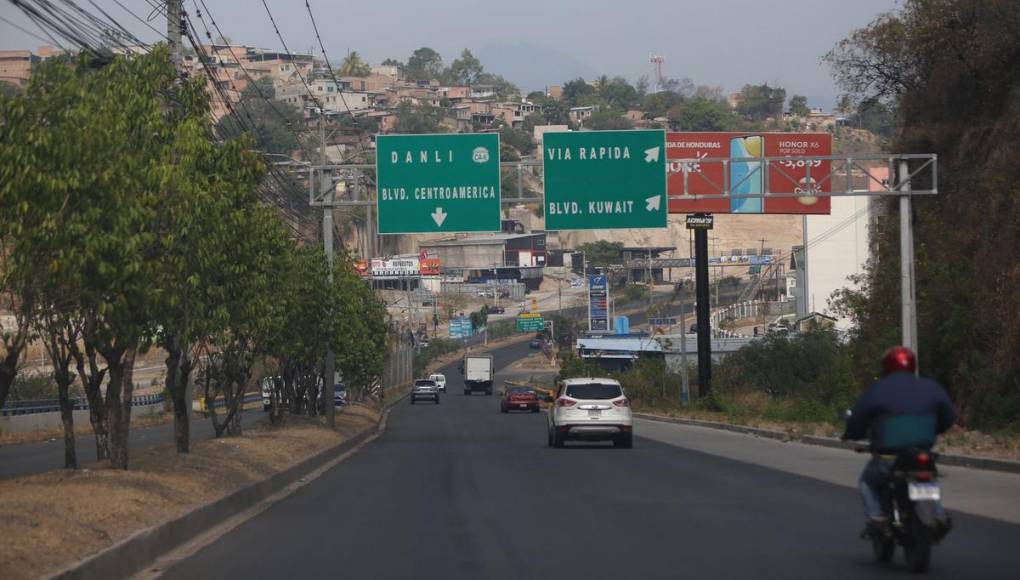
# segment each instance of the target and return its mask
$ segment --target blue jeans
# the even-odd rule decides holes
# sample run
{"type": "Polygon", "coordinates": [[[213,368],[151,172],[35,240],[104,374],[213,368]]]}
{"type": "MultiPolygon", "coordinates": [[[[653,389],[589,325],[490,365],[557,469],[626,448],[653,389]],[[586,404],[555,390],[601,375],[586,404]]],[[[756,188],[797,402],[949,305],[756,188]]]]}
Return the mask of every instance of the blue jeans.
{"type": "MultiPolygon", "coordinates": [[[[893,461],[884,459],[878,456],[872,456],[871,460],[867,463],[859,479],[859,486],[866,518],[877,518],[884,517],[892,512],[891,500],[887,493],[887,486],[893,461]]],[[[946,517],[945,511],[940,501],[935,501],[935,516],[941,520],[946,517]]]]}

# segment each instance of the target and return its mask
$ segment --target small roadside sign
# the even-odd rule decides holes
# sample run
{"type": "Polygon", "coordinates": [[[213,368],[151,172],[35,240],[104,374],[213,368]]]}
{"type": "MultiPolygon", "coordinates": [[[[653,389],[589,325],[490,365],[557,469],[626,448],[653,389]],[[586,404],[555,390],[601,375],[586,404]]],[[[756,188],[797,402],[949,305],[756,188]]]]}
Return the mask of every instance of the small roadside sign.
{"type": "Polygon", "coordinates": [[[714,225],[714,214],[690,214],[686,216],[686,228],[690,230],[712,230],[714,225]]]}
{"type": "Polygon", "coordinates": [[[536,317],[529,317],[519,316],[516,320],[516,327],[518,331],[526,332],[543,330],[545,327],[545,323],[544,318],[540,316],[536,317]]]}

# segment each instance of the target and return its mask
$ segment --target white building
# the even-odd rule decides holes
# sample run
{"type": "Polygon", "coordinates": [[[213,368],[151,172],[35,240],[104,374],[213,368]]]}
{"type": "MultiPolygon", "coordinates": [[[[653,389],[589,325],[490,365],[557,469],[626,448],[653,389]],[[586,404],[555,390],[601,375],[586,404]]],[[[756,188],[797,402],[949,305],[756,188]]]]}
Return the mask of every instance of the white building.
{"type": "Polygon", "coordinates": [[[308,88],[301,82],[291,82],[279,88],[276,95],[277,99],[291,104],[301,109],[308,107],[317,107],[319,102],[325,111],[343,113],[349,111],[365,110],[371,107],[371,101],[369,93],[349,91],[342,82],[339,86],[331,80],[323,79],[308,80],[308,88]],[[314,99],[309,96],[310,87],[314,99]]]}
{"type": "MultiPolygon", "coordinates": [[[[807,258],[806,309],[799,308],[798,312],[816,312],[836,318],[835,327],[840,330],[847,330],[851,325],[851,321],[836,314],[829,305],[830,296],[840,288],[856,287],[848,278],[853,275],[863,274],[870,255],[870,229],[876,204],[871,196],[831,197],[831,214],[827,216],[812,215],[807,217],[807,235],[808,245],[807,258]]],[[[888,170],[883,167],[871,169],[871,174],[877,179],[888,179],[888,170]]],[[[868,180],[870,190],[882,189],[874,180],[868,180]]]]}

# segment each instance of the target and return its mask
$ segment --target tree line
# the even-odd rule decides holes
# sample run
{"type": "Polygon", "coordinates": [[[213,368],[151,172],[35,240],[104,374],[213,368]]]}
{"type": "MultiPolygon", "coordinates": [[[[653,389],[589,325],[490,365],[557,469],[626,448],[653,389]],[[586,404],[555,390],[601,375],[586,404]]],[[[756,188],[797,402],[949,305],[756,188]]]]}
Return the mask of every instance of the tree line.
{"type": "Polygon", "coordinates": [[[0,307],[10,314],[0,324],[0,403],[2,407],[29,342],[42,342],[52,363],[64,428],[65,466],[77,467],[70,385],[79,381],[86,395],[98,458],[127,469],[135,356],[155,347],[166,351],[166,386],[173,408],[177,452],[190,449],[189,414],[184,398],[189,382],[202,389],[208,403],[225,401],[224,420],[212,413],[217,435],[240,433],[244,395],[260,366],[280,373],[278,392],[290,392],[295,411],[300,411],[300,390],[313,391],[325,343],[331,343],[346,382],[366,386],[381,372],[386,352],[385,310],[341,255],[330,266],[321,250],[292,241],[276,211],[261,202],[267,166],[248,133],[224,140],[214,132],[204,78],[180,80],[164,45],[145,54],[102,58],[89,54],[40,64],[22,93],[0,96],[0,307]]]}
{"type": "MultiPolygon", "coordinates": [[[[854,101],[894,111],[898,121],[891,149],[903,153],[934,153],[938,155],[939,195],[915,201],[913,211],[920,369],[947,387],[968,426],[991,429],[1015,428],[1020,422],[1020,269],[1020,144],[1016,138],[1020,123],[1020,81],[1020,3],[979,0],[907,0],[899,10],[885,14],[839,43],[826,58],[843,88],[854,101]]],[[[899,221],[895,204],[889,203],[874,230],[875,254],[857,290],[843,290],[834,303],[858,321],[851,345],[859,375],[873,376],[881,351],[899,340],[899,221]]]]}

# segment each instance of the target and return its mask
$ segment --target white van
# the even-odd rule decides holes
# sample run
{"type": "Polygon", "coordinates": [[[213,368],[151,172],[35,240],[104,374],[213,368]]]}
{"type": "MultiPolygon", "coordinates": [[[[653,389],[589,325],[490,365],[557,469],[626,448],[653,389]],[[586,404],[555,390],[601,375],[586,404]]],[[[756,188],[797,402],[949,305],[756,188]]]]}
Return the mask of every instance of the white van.
{"type": "Polygon", "coordinates": [[[434,382],[440,392],[446,392],[446,378],[444,374],[435,373],[437,374],[432,374],[427,378],[434,382]]]}

